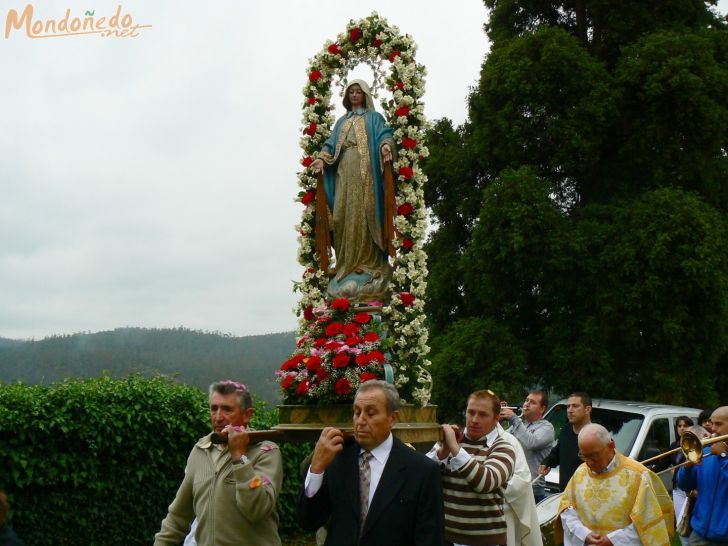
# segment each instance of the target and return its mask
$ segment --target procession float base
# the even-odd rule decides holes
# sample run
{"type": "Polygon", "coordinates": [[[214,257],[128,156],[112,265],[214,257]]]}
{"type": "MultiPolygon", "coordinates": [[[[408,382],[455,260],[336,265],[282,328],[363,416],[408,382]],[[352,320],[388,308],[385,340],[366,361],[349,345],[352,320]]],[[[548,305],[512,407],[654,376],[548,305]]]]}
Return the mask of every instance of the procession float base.
{"type": "MultiPolygon", "coordinates": [[[[322,429],[329,426],[337,428],[345,432],[353,433],[352,410],[352,404],[318,406],[308,405],[284,405],[278,406],[279,416],[279,425],[272,428],[280,432],[287,441],[299,442],[316,441],[322,429]]],[[[399,412],[399,419],[393,430],[393,434],[403,442],[412,444],[438,441],[441,437],[441,427],[436,420],[436,405],[429,405],[422,407],[411,405],[401,405],[399,412]]]]}

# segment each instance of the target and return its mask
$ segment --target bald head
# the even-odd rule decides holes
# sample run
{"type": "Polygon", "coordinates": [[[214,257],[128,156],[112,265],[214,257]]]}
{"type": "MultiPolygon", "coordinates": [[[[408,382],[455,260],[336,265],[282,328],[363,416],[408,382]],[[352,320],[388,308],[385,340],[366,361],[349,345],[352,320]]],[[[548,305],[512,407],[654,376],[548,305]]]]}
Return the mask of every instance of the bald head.
{"type": "Polygon", "coordinates": [[[713,431],[716,435],[721,436],[728,434],[728,406],[723,406],[714,410],[712,414],[711,419],[713,427],[713,431]]]}
{"type": "Polygon", "coordinates": [[[599,473],[605,470],[615,455],[615,451],[614,444],[608,431],[602,425],[596,424],[590,424],[582,428],[578,436],[579,456],[592,472],[599,473]]]}
{"type": "Polygon", "coordinates": [[[583,440],[590,440],[592,439],[602,446],[606,446],[611,442],[611,438],[610,434],[604,426],[594,423],[592,423],[587,425],[579,432],[578,439],[580,446],[583,440]]]}

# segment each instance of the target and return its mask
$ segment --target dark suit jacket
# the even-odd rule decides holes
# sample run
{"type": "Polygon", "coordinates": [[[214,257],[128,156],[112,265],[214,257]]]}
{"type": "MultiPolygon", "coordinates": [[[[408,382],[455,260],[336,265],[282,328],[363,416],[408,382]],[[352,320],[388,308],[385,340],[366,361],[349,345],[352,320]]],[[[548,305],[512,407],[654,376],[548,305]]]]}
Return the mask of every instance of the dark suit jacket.
{"type": "Polygon", "coordinates": [[[321,489],[309,499],[302,489],[298,505],[298,515],[301,526],[307,530],[314,530],[326,523],[331,518],[326,542],[327,546],[442,546],[444,525],[442,487],[439,468],[436,463],[394,438],[393,446],[369,508],[364,527],[360,535],[359,477],[358,462],[360,447],[356,442],[346,446],[325,471],[321,489]]]}

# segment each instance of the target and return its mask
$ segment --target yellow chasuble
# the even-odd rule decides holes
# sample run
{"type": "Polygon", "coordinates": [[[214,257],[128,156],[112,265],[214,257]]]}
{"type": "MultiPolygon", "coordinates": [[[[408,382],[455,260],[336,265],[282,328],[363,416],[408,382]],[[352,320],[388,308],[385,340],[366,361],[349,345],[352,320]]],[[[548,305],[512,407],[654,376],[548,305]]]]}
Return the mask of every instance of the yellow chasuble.
{"type": "MultiPolygon", "coordinates": [[[[586,464],[582,464],[575,472],[562,495],[558,514],[572,506],[577,512],[582,523],[591,530],[602,535],[624,528],[633,523],[644,546],[669,546],[674,527],[674,515],[672,502],[669,495],[660,479],[640,463],[619,453],[615,453],[617,460],[614,468],[608,472],[597,474],[590,471],[586,464]]],[[[557,544],[563,540],[563,530],[561,524],[561,518],[557,516],[556,527],[557,544]]]]}

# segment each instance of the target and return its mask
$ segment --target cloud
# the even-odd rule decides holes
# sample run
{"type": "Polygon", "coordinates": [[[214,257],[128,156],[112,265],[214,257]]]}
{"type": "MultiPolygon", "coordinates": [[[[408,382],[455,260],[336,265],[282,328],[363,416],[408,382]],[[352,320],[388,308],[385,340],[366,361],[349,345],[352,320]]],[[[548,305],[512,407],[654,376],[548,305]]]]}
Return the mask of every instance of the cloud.
{"type": "MultiPolygon", "coordinates": [[[[0,88],[0,101],[4,106],[0,125],[0,336],[25,338],[127,326],[165,327],[180,326],[245,335],[294,329],[292,282],[301,277],[294,226],[301,217],[296,202],[302,94],[309,59],[346,27],[348,20],[366,16],[375,10],[419,43],[418,60],[428,67],[426,111],[430,119],[446,116],[461,124],[465,117],[468,86],[475,84],[488,44],[482,29],[487,13],[480,0],[461,0],[456,10],[434,1],[273,0],[263,3],[142,2],[135,0],[121,4],[139,22],[153,25],[134,40],[85,36],[30,40],[17,31],[0,44],[0,68],[5,85],[0,88]]],[[[66,5],[79,14],[89,8],[76,0],[61,4],[36,4],[36,18],[62,17],[66,5]]],[[[94,4],[95,14],[113,13],[119,3],[104,0],[94,4]]],[[[10,0],[0,13],[3,22],[9,8],[22,9],[26,2],[10,0]]]]}

